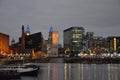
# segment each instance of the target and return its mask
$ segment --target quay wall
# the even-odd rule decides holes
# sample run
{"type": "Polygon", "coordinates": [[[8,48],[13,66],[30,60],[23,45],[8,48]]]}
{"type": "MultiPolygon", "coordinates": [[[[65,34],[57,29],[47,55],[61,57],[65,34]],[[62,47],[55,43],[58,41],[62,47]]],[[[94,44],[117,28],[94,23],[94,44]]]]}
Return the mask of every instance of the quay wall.
{"type": "Polygon", "coordinates": [[[17,64],[16,65],[20,64],[29,63],[73,63],[88,64],[120,64],[120,58],[80,58],[76,57],[72,58],[62,58],[50,57],[52,58],[38,59],[33,59],[19,60],[13,60],[5,61],[1,64],[6,65],[10,65],[15,64],[13,65],[17,64]]]}
{"type": "Polygon", "coordinates": [[[63,60],[65,61],[63,62],[70,63],[76,63],[89,64],[119,64],[120,62],[120,58],[67,58],[63,60]]]}

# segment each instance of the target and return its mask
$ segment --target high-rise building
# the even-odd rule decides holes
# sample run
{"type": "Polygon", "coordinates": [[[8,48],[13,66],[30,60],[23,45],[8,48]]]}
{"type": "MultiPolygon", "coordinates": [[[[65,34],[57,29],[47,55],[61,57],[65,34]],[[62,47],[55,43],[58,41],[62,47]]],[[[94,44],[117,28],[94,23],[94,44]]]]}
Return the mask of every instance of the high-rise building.
{"type": "Polygon", "coordinates": [[[84,36],[84,32],[85,32],[83,27],[78,27],[74,26],[76,27],[72,27],[64,30],[64,48],[70,51],[77,52],[79,52],[83,50],[83,47],[84,43],[83,45],[84,36]]]}
{"type": "Polygon", "coordinates": [[[9,53],[9,35],[2,33],[0,33],[0,52],[1,52],[4,53],[2,52],[9,53]]]}

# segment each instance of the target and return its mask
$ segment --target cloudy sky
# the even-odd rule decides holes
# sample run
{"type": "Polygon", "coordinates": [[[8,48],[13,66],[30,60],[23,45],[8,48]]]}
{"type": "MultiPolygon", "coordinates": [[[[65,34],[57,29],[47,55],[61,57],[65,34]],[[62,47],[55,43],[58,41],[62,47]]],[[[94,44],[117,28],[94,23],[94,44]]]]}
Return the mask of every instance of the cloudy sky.
{"type": "Polygon", "coordinates": [[[104,36],[104,37],[108,36],[112,36],[117,35],[115,36],[120,36],[120,0],[0,0],[0,32],[5,33],[10,35],[10,39],[15,38],[17,42],[19,36],[21,36],[21,26],[24,25],[26,26],[29,25],[31,30],[31,33],[42,32],[43,35],[45,39],[47,39],[50,26],[52,25],[54,30],[59,31],[60,37],[60,43],[62,43],[62,40],[63,30],[68,28],[72,26],[82,26],[84,27],[86,32],[88,31],[92,31],[94,32],[96,36],[104,36]]]}

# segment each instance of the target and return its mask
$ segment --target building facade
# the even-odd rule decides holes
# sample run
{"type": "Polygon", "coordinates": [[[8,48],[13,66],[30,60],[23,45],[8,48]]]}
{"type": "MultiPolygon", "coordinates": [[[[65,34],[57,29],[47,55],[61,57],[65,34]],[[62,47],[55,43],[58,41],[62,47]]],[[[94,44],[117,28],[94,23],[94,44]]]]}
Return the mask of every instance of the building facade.
{"type": "Polygon", "coordinates": [[[83,46],[84,34],[84,28],[82,27],[72,27],[70,28],[69,28],[65,30],[64,31],[64,48],[70,51],[71,52],[79,52],[83,50],[83,46]]]}
{"type": "Polygon", "coordinates": [[[53,31],[53,29],[51,25],[49,32],[48,42],[47,49],[48,52],[47,52],[50,57],[57,57],[58,55],[58,51],[59,37],[59,32],[57,31],[53,31]]]}
{"type": "MultiPolygon", "coordinates": [[[[25,49],[35,49],[33,50],[37,51],[42,49],[42,45],[43,37],[41,32],[37,32],[39,33],[30,34],[29,36],[25,36],[25,49]]],[[[19,38],[19,44],[21,44],[21,38],[19,38]]]]}
{"type": "Polygon", "coordinates": [[[19,36],[19,41],[18,42],[11,45],[12,49],[13,49],[13,53],[17,53],[28,54],[31,52],[32,52],[33,49],[35,52],[40,51],[42,51],[43,45],[43,37],[41,32],[33,33],[35,34],[30,34],[30,28],[27,26],[26,30],[24,30],[24,24],[22,27],[22,33],[20,38],[19,36]]]}
{"type": "Polygon", "coordinates": [[[110,53],[120,53],[120,36],[110,36],[112,37],[107,37],[107,41],[108,47],[110,53]]]}
{"type": "Polygon", "coordinates": [[[9,52],[9,35],[2,33],[0,33],[0,52],[10,53],[9,52]]]}
{"type": "Polygon", "coordinates": [[[94,32],[86,32],[86,38],[85,39],[87,44],[86,45],[88,49],[92,47],[93,43],[94,32]]]}
{"type": "Polygon", "coordinates": [[[98,55],[105,53],[107,53],[108,52],[107,47],[106,38],[104,38],[100,36],[94,36],[92,41],[92,45],[89,49],[91,50],[91,53],[98,55]]]}
{"type": "Polygon", "coordinates": [[[57,57],[58,55],[58,46],[59,42],[58,44],[59,40],[59,35],[58,31],[53,31],[52,34],[52,40],[51,51],[51,55],[57,57]]]}

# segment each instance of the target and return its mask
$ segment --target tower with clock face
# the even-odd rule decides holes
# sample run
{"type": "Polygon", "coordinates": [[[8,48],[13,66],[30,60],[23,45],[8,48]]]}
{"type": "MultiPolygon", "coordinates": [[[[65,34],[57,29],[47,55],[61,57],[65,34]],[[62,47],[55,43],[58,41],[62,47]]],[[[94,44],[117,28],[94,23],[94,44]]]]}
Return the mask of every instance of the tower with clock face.
{"type": "Polygon", "coordinates": [[[50,31],[48,42],[49,40],[49,46],[48,44],[49,48],[48,46],[48,52],[50,57],[57,57],[58,55],[58,47],[59,39],[59,35],[58,31],[52,31],[51,33],[50,31]]]}
{"type": "Polygon", "coordinates": [[[51,57],[57,57],[58,55],[58,47],[59,39],[59,35],[58,31],[53,31],[53,29],[51,25],[49,32],[48,43],[47,48],[48,52],[47,52],[50,58],[51,57]]]}
{"type": "Polygon", "coordinates": [[[30,34],[30,29],[28,25],[27,24],[26,33],[25,31],[26,36],[29,36],[30,34]]]}

